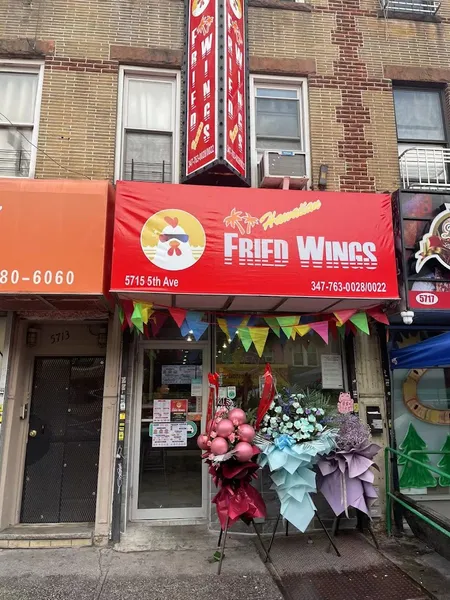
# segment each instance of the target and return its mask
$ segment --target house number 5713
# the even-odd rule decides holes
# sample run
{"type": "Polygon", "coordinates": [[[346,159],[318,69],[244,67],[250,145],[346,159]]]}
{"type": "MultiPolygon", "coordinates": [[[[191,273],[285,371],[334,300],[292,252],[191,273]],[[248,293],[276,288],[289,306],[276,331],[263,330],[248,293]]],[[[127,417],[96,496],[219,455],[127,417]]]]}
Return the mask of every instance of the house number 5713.
{"type": "Polygon", "coordinates": [[[61,343],[62,342],[67,340],[70,338],[70,334],[68,330],[65,330],[60,332],[53,334],[50,336],[51,340],[51,344],[61,343]]]}

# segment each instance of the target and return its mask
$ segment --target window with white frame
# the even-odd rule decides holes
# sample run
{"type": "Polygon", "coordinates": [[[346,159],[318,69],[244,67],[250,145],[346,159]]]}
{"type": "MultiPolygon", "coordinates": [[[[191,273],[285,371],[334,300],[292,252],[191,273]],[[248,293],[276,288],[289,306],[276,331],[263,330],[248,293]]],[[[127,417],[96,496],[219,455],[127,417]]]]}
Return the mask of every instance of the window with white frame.
{"type": "Polygon", "coordinates": [[[400,156],[400,168],[404,186],[417,183],[427,185],[440,184],[449,180],[447,169],[448,158],[444,150],[447,146],[447,139],[444,115],[442,89],[435,88],[394,87],[393,91],[399,156],[400,156]]]}
{"type": "Polygon", "coordinates": [[[307,139],[307,130],[306,83],[298,80],[281,79],[277,77],[270,77],[261,79],[254,75],[252,88],[253,92],[252,121],[252,143],[254,150],[253,159],[259,165],[265,151],[290,152],[297,152],[299,164],[298,169],[304,175],[308,173],[309,167],[309,161],[307,139]]]}
{"type": "Polygon", "coordinates": [[[40,67],[16,67],[7,65],[0,65],[0,177],[33,177],[35,167],[37,139],[37,129],[39,120],[40,98],[40,67]]]}
{"type": "Polygon", "coordinates": [[[147,74],[136,71],[123,71],[122,113],[119,120],[120,129],[118,134],[120,163],[117,167],[118,179],[171,183],[177,181],[178,141],[178,78],[176,74],[158,73],[147,74]]]}

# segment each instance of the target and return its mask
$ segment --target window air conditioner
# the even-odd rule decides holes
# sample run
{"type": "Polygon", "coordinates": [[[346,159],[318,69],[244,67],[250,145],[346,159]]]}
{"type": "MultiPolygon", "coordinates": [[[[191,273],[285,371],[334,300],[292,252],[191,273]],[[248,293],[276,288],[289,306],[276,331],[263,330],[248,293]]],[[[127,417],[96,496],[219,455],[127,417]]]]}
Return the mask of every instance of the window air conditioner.
{"type": "Polygon", "coordinates": [[[284,179],[289,179],[289,188],[305,189],[308,182],[308,178],[306,174],[306,158],[305,153],[293,151],[280,151],[266,150],[258,165],[258,181],[259,187],[268,188],[282,188],[284,179]]]}

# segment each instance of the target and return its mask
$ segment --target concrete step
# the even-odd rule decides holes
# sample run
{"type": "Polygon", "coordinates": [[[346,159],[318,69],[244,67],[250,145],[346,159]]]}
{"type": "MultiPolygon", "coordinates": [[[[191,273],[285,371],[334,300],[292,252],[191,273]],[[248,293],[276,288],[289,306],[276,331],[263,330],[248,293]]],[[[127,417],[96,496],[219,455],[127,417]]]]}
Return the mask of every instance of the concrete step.
{"type": "Polygon", "coordinates": [[[7,529],[0,532],[0,549],[27,548],[55,548],[84,547],[93,545],[93,530],[92,526],[85,524],[52,524],[48,525],[18,525],[7,529]]]}

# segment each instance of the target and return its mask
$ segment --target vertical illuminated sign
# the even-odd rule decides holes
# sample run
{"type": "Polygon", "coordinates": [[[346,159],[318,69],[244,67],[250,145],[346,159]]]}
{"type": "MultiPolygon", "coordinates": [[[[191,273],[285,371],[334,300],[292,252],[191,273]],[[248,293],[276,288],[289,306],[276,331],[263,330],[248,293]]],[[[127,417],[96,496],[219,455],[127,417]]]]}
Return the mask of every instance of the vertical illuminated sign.
{"type": "Polygon", "coordinates": [[[187,32],[186,39],[184,149],[183,179],[194,182],[212,182],[206,178],[213,173],[215,177],[235,175],[233,184],[244,185],[248,183],[248,129],[247,125],[248,85],[245,0],[189,0],[186,15],[187,32]]]}
{"type": "Polygon", "coordinates": [[[213,162],[218,158],[217,136],[217,43],[217,0],[190,0],[190,7],[188,21],[186,96],[187,110],[186,133],[186,176],[189,176],[213,162]]]}

